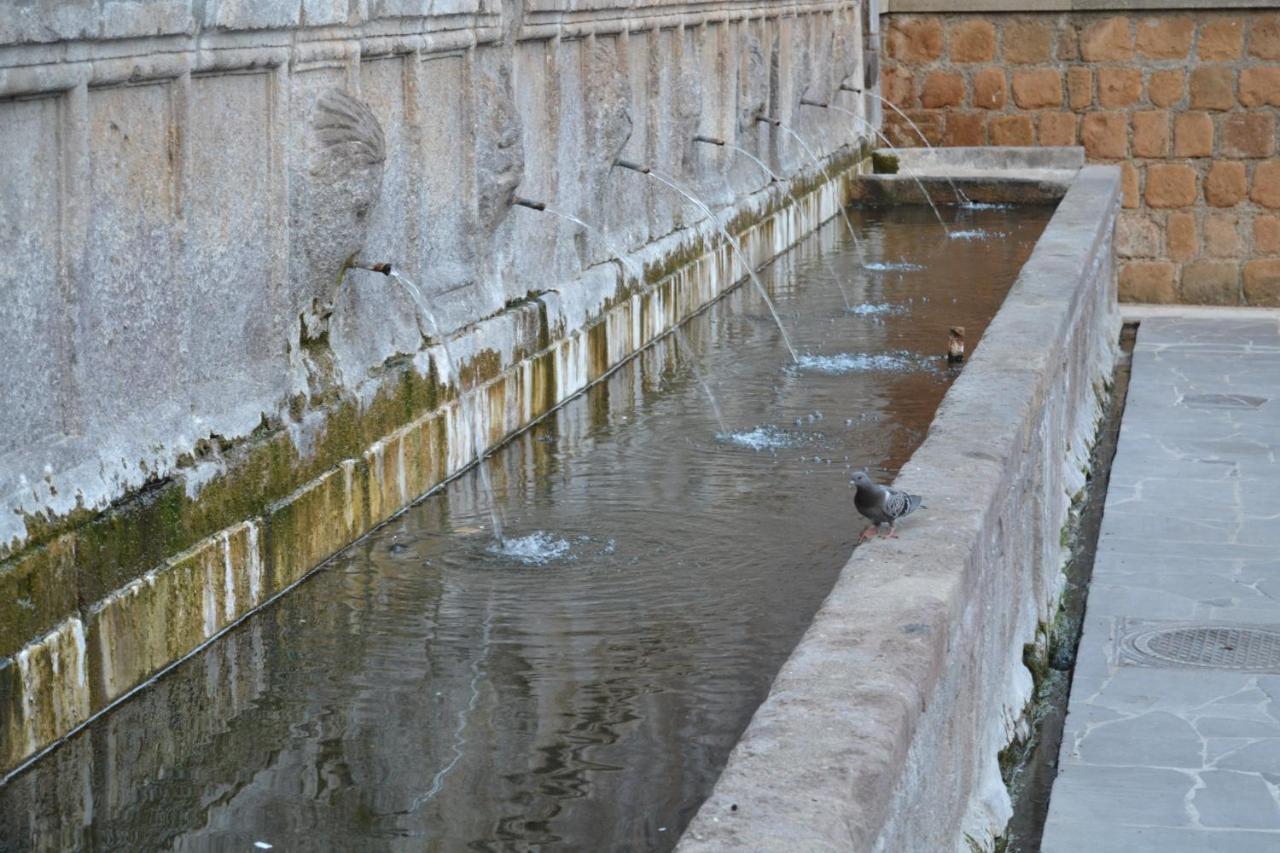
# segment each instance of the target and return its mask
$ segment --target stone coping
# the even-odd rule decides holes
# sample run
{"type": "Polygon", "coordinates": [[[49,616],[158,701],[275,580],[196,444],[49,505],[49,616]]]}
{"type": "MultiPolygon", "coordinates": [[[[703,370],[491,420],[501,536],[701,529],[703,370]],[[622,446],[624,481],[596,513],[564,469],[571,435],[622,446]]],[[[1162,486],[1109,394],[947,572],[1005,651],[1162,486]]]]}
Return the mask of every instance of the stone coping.
{"type": "Polygon", "coordinates": [[[680,841],[681,853],[714,851],[937,850],[990,849],[1012,812],[1000,775],[997,756],[1026,726],[1025,710],[1035,687],[1023,656],[1042,645],[1062,588],[1062,534],[1083,478],[1115,356],[1119,332],[1112,241],[1120,200],[1120,169],[1097,165],[1080,170],[965,370],[944,398],[926,439],[899,475],[897,485],[924,496],[928,509],[901,526],[901,539],[877,540],[856,550],[734,750],[717,784],[680,841]]]}
{"type": "Polygon", "coordinates": [[[1112,11],[1125,12],[1172,10],[1188,10],[1217,11],[1235,9],[1257,9],[1280,8],[1276,0],[880,0],[880,12],[885,14],[902,13],[1019,13],[1112,11]]]}

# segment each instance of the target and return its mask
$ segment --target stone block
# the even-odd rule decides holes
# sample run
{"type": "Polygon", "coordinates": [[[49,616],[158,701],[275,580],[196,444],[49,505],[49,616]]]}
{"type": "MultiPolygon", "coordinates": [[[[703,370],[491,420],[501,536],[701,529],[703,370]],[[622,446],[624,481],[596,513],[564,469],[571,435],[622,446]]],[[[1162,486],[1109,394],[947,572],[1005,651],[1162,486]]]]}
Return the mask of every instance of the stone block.
{"type": "Polygon", "coordinates": [[[1089,68],[1075,66],[1068,68],[1067,77],[1067,84],[1070,107],[1074,110],[1082,111],[1092,105],[1093,99],[1093,73],[1089,68]]]}
{"type": "Polygon", "coordinates": [[[1205,112],[1189,112],[1176,115],[1174,119],[1174,155],[1180,157],[1207,157],[1213,154],[1214,126],[1211,117],[1205,112]]]}
{"type": "Polygon", "coordinates": [[[1199,241],[1197,223],[1195,215],[1190,212],[1180,211],[1170,213],[1166,225],[1166,237],[1167,251],[1170,258],[1176,261],[1187,261],[1199,255],[1199,241]]]}
{"type": "Polygon", "coordinates": [[[1106,108],[1120,108],[1135,104],[1141,96],[1142,86],[1142,70],[1135,68],[1104,66],[1098,70],[1098,97],[1100,105],[1106,108]]]}
{"type": "Polygon", "coordinates": [[[1165,304],[1176,302],[1176,295],[1174,285],[1175,265],[1167,261],[1130,261],[1122,264],[1119,273],[1118,287],[1120,300],[1126,302],[1165,304]]]}
{"type": "Polygon", "coordinates": [[[1275,116],[1272,112],[1231,113],[1222,120],[1220,132],[1220,155],[1228,157],[1253,158],[1269,157],[1275,152],[1276,132],[1275,116]]]}
{"type": "Polygon", "coordinates": [[[1266,65],[1243,69],[1240,73],[1239,82],[1239,102],[1247,107],[1280,106],[1280,66],[1266,65]]]}
{"type": "Polygon", "coordinates": [[[1250,199],[1254,202],[1265,207],[1273,209],[1280,208],[1280,161],[1268,161],[1257,164],[1254,169],[1250,199]]]}
{"type": "Polygon", "coordinates": [[[1161,254],[1160,239],[1160,230],[1149,213],[1122,211],[1117,220],[1115,237],[1116,251],[1119,256],[1127,258],[1156,258],[1161,254]]]}
{"type": "Polygon", "coordinates": [[[1047,107],[1056,107],[1062,105],[1062,74],[1054,69],[1036,69],[1034,70],[1017,70],[1013,72],[1012,83],[1013,98],[1018,107],[1025,109],[1041,109],[1047,107]]]}
{"type": "Polygon", "coordinates": [[[1146,170],[1146,180],[1145,199],[1148,206],[1158,208],[1171,208],[1186,207],[1195,203],[1197,196],[1197,183],[1195,170],[1188,165],[1156,163],[1150,165],[1146,170]]]}
{"type": "Polygon", "coordinates": [[[950,35],[950,57],[953,62],[962,63],[991,61],[995,56],[996,34],[994,25],[986,20],[969,18],[952,25],[950,35]]]}
{"type": "Polygon", "coordinates": [[[187,654],[267,598],[259,529],[254,521],[238,525],[201,542],[96,604],[90,612],[86,626],[91,678],[90,689],[93,709],[97,711],[170,663],[187,654]]]}
{"type": "Polygon", "coordinates": [[[1280,217],[1269,215],[1257,215],[1252,222],[1253,249],[1255,253],[1267,255],[1280,254],[1280,217]]]}
{"type": "Polygon", "coordinates": [[[1243,50],[1244,20],[1243,16],[1230,16],[1208,21],[1201,25],[1197,54],[1200,60],[1213,62],[1234,60],[1241,57],[1243,50]]]}
{"type": "Polygon", "coordinates": [[[1080,37],[1080,50],[1082,58],[1088,62],[1113,61],[1130,60],[1133,55],[1133,36],[1131,30],[1131,19],[1126,16],[1115,16],[1089,24],[1082,31],[1080,37]]]}
{"type": "Polygon", "coordinates": [[[1016,115],[1004,115],[993,117],[990,123],[990,136],[991,144],[997,146],[1027,146],[1033,144],[1034,138],[1032,122],[1030,116],[1018,114],[1016,115]]]}
{"type": "Polygon", "coordinates": [[[1172,106],[1183,99],[1185,87],[1185,72],[1180,69],[1155,71],[1151,73],[1148,84],[1148,96],[1152,104],[1159,107],[1167,107],[1172,106]]]}
{"type": "Polygon", "coordinates": [[[1077,116],[1070,112],[1042,112],[1037,114],[1036,120],[1037,128],[1037,144],[1044,146],[1071,146],[1077,144],[1076,134],[1077,116]]]}
{"type": "Polygon", "coordinates": [[[886,55],[890,58],[908,62],[931,62],[941,57],[943,51],[944,37],[942,21],[939,17],[928,16],[926,17],[911,17],[893,20],[886,35],[886,55]]]}
{"type": "Polygon", "coordinates": [[[1204,227],[1204,251],[1209,257],[1226,258],[1236,258],[1241,256],[1244,247],[1239,232],[1239,219],[1233,214],[1213,213],[1206,216],[1204,227]]]}
{"type": "Polygon", "coordinates": [[[1249,40],[1249,55],[1255,58],[1269,60],[1280,60],[1280,14],[1255,15],[1250,23],[1249,40]]]}
{"type": "Polygon", "coordinates": [[[301,4],[295,0],[220,0],[205,6],[204,26],[210,28],[239,30],[280,29],[297,26],[301,23],[301,4]]]}
{"type": "Polygon", "coordinates": [[[973,76],[973,105],[979,108],[993,110],[1003,109],[1006,103],[1007,96],[1006,89],[1006,76],[1003,70],[995,67],[982,69],[973,76]]]}
{"type": "Polygon", "coordinates": [[[1233,261],[1193,261],[1183,265],[1178,289],[1179,301],[1189,304],[1216,305],[1233,305],[1239,303],[1239,273],[1238,264],[1233,261]]]}
{"type": "Polygon", "coordinates": [[[8,660],[0,659],[0,767],[11,768],[22,759],[56,740],[87,719],[90,712],[89,663],[87,658],[84,626],[79,617],[72,616],[44,635],[27,644],[18,655],[8,660]]]}
{"type": "Polygon", "coordinates": [[[25,0],[0,4],[0,44],[46,43],[67,39],[92,38],[99,32],[99,0],[25,0]]]}
{"type": "MultiPolygon", "coordinates": [[[[4,405],[0,407],[0,455],[56,439],[64,432],[60,403],[73,389],[71,371],[65,364],[60,367],[60,353],[73,329],[58,286],[61,202],[59,136],[61,97],[0,101],[0,237],[0,243],[6,247],[0,258],[0,292],[10,296],[0,299],[0,384],[6,389],[4,405]]],[[[0,472],[0,483],[5,482],[5,472],[0,472]]]]}
{"type": "Polygon", "coordinates": [[[67,534],[43,546],[23,553],[0,565],[0,659],[12,655],[32,638],[44,634],[75,613],[78,605],[74,534],[67,534]]]}
{"type": "Polygon", "coordinates": [[[1258,259],[1247,262],[1244,267],[1243,280],[1244,299],[1246,304],[1271,307],[1280,307],[1280,259],[1258,259]]]}
{"type": "Polygon", "coordinates": [[[1068,25],[1059,27],[1057,33],[1055,56],[1059,62],[1077,62],[1081,59],[1079,43],[1079,34],[1075,27],[1068,25]]]}
{"type": "Polygon", "coordinates": [[[940,110],[909,110],[906,115],[917,127],[911,127],[901,116],[889,115],[884,118],[885,133],[897,147],[915,147],[921,145],[921,133],[931,146],[941,144],[944,112],[940,110]]]}
{"type": "Polygon", "coordinates": [[[881,77],[881,95],[902,109],[906,109],[916,106],[913,75],[904,66],[895,66],[885,69],[881,77]]]}
{"type": "Polygon", "coordinates": [[[331,470],[302,488],[270,509],[267,518],[266,552],[268,556],[265,592],[269,597],[288,587],[333,553],[349,544],[356,536],[348,524],[349,511],[356,506],[352,490],[356,483],[344,476],[342,470],[331,470]]]}
{"type": "Polygon", "coordinates": [[[1192,70],[1190,77],[1190,105],[1193,109],[1226,110],[1233,108],[1236,103],[1234,88],[1234,70],[1228,66],[1214,65],[1197,67],[1192,70]]]}
{"type": "Polygon", "coordinates": [[[1153,158],[1162,158],[1167,156],[1169,151],[1169,113],[1165,111],[1141,111],[1133,113],[1132,120],[1133,132],[1131,136],[1134,156],[1153,158]]]}
{"type": "Polygon", "coordinates": [[[302,0],[302,15],[303,23],[308,26],[325,26],[338,25],[359,22],[350,20],[354,16],[358,16],[358,12],[352,12],[353,5],[358,9],[361,4],[352,4],[349,0],[302,0]]]}
{"type": "Polygon", "coordinates": [[[1244,200],[1248,191],[1248,184],[1245,164],[1237,161],[1215,161],[1204,178],[1204,194],[1206,203],[1215,207],[1232,207],[1244,200]]]}
{"type": "Polygon", "coordinates": [[[988,113],[984,112],[972,112],[952,111],[947,114],[943,140],[943,145],[960,147],[969,146],[982,146],[986,144],[986,132],[988,113]]]}
{"type": "Polygon", "coordinates": [[[1126,157],[1128,152],[1127,128],[1128,124],[1126,115],[1121,112],[1095,112],[1085,114],[1082,125],[1081,138],[1088,157],[1092,159],[1120,159],[1126,157]]]}
{"type": "Polygon", "coordinates": [[[921,106],[931,109],[961,105],[965,95],[964,81],[960,73],[945,71],[932,71],[927,74],[923,81],[921,88],[920,100],[921,106]]]}
{"type": "Polygon", "coordinates": [[[196,21],[189,0],[150,0],[144,4],[133,0],[103,0],[100,18],[99,38],[109,39],[170,34],[190,35],[195,31],[196,21]]]}
{"type": "Polygon", "coordinates": [[[1138,169],[1132,162],[1123,162],[1121,166],[1122,207],[1126,209],[1134,209],[1140,206],[1141,202],[1140,193],[1140,181],[1138,169]]]}
{"type": "Polygon", "coordinates": [[[1137,23],[1136,36],[1136,50],[1142,57],[1161,60],[1184,59],[1189,55],[1196,22],[1188,16],[1160,16],[1143,19],[1137,23]]]}
{"type": "Polygon", "coordinates": [[[1039,64],[1048,62],[1052,56],[1053,32],[1049,24],[1040,19],[1015,19],[1007,22],[1003,29],[1003,57],[1006,62],[1017,64],[1039,64]]]}

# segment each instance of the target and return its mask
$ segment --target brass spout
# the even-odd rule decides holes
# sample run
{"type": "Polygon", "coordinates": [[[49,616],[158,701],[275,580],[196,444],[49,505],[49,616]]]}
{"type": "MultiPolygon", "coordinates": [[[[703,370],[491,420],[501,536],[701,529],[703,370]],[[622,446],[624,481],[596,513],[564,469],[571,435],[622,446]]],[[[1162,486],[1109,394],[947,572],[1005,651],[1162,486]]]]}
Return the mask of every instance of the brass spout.
{"type": "Polygon", "coordinates": [[[851,92],[860,94],[863,93],[863,90],[859,88],[850,86],[846,84],[840,84],[839,91],[851,92]]]}
{"type": "Polygon", "coordinates": [[[762,115],[756,115],[756,121],[766,123],[776,127],[781,125],[781,121],[779,120],[762,115]]]}
{"type": "Polygon", "coordinates": [[[804,98],[801,98],[799,102],[801,105],[810,106],[826,109],[829,108],[829,104],[815,101],[804,98]]]}
{"type": "Polygon", "coordinates": [[[619,159],[615,161],[615,165],[627,169],[638,172],[642,174],[649,174],[651,171],[649,167],[643,166],[624,159],[619,159]]]}
{"type": "Polygon", "coordinates": [[[693,137],[693,141],[711,144],[723,147],[727,143],[722,139],[699,134],[693,137]]]}
{"type": "Polygon", "coordinates": [[[388,263],[366,264],[368,263],[351,262],[349,267],[362,269],[379,273],[390,276],[393,271],[392,264],[388,263]]]}
{"type": "Polygon", "coordinates": [[[512,204],[538,211],[545,211],[546,207],[544,203],[533,201],[519,197],[514,197],[512,200],[512,204]]]}

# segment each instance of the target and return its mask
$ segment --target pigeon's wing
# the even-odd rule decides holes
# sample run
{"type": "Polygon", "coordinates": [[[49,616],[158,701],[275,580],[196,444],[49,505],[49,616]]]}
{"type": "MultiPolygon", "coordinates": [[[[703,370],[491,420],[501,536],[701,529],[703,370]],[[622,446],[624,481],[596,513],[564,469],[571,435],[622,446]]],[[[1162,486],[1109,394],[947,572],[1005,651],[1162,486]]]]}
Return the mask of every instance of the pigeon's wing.
{"type": "Polygon", "coordinates": [[[885,492],[883,509],[885,514],[892,519],[897,519],[909,514],[921,506],[922,498],[917,495],[912,495],[899,490],[888,488],[885,492]]]}

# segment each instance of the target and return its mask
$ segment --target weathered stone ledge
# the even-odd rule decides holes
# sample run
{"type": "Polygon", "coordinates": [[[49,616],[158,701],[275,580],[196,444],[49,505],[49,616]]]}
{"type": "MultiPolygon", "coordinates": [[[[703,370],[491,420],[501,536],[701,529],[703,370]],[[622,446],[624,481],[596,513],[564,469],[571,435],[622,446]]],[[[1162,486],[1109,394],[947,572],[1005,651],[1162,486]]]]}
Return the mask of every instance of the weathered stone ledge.
{"type": "Polygon", "coordinates": [[[401,367],[402,381],[376,383],[394,393],[367,400],[355,415],[348,400],[299,427],[302,437],[282,431],[239,450],[238,461],[217,458],[198,465],[189,484],[171,483],[152,494],[144,494],[0,566],[0,600],[6,620],[0,631],[0,773],[16,768],[305,578],[322,562],[475,462],[474,447],[489,451],[566,401],[729,290],[745,275],[745,268],[717,232],[720,224],[737,234],[750,263],[757,268],[838,213],[863,165],[848,149],[828,160],[829,173],[801,173],[791,180],[800,204],[792,204],[786,185],[773,184],[707,219],[658,239],[623,263],[600,264],[564,287],[464,328],[450,337],[449,350],[458,363],[460,382],[440,382],[443,349],[437,344],[401,367]],[[226,521],[195,541],[176,539],[222,518],[226,521]],[[336,448],[359,448],[317,471],[314,460],[330,458],[336,448]],[[397,397],[396,388],[416,389],[417,399],[397,397]],[[370,442],[359,439],[380,424],[385,429],[370,442]],[[625,274],[627,269],[644,269],[644,282],[625,274]]]}
{"type": "Polygon", "coordinates": [[[1020,730],[1034,679],[1023,663],[1024,646],[1040,643],[1060,597],[1064,556],[1060,533],[1079,490],[1119,339],[1112,238],[1120,203],[1120,169],[1086,167],[1073,181],[1017,282],[938,412],[928,437],[901,472],[896,485],[925,496],[928,509],[903,526],[900,540],[879,540],[857,549],[735,749],[716,787],[681,840],[680,851],[963,851],[990,848],[1010,816],[1010,802],[999,773],[998,754],[1020,730]]]}

